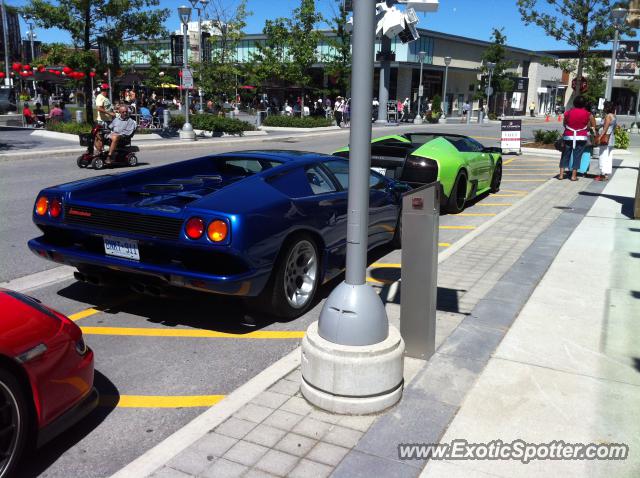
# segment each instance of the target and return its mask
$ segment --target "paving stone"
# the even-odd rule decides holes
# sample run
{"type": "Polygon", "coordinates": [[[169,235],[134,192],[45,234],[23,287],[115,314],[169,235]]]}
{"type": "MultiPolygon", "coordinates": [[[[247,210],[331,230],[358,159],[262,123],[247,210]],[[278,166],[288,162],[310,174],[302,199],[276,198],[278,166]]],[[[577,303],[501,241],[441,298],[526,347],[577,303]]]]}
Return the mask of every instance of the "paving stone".
{"type": "Polygon", "coordinates": [[[222,458],[219,458],[213,465],[204,472],[201,476],[205,478],[234,478],[242,476],[249,468],[245,466],[222,458]]]}
{"type": "Polygon", "coordinates": [[[469,320],[465,319],[454,331],[441,346],[438,352],[450,355],[455,355],[480,361],[486,363],[504,336],[505,331],[476,324],[469,320]]]}
{"type": "Polygon", "coordinates": [[[308,459],[332,466],[337,466],[347,453],[349,453],[349,449],[323,442],[319,442],[309,453],[306,457],[308,459]]]}
{"type": "Polygon", "coordinates": [[[151,478],[190,478],[193,476],[184,472],[165,466],[155,471],[151,476],[151,478]]]}
{"type": "Polygon", "coordinates": [[[295,382],[287,380],[280,380],[270,388],[269,391],[291,396],[295,395],[299,391],[300,385],[300,381],[295,382]]]}
{"type": "Polygon", "coordinates": [[[300,458],[277,450],[271,449],[255,464],[255,468],[271,473],[277,476],[286,477],[290,471],[294,468],[300,458]]]}
{"type": "Polygon", "coordinates": [[[195,449],[187,448],[171,459],[166,465],[177,470],[182,471],[191,475],[198,475],[208,468],[217,457],[212,454],[207,454],[195,449]]]}
{"type": "Polygon", "coordinates": [[[257,423],[261,422],[271,414],[273,410],[267,407],[262,406],[249,403],[236,412],[234,415],[235,418],[241,419],[257,423]]]}
{"type": "Polygon", "coordinates": [[[284,411],[280,410],[275,410],[264,422],[264,424],[277,428],[288,431],[292,429],[303,417],[299,415],[284,411]]]}
{"type": "MultiPolygon", "coordinates": [[[[355,451],[351,451],[334,471],[331,477],[338,478],[368,478],[375,477],[414,478],[419,476],[420,472],[419,468],[412,467],[400,462],[382,458],[355,451]]],[[[425,463],[419,462],[423,465],[425,463]]]]}
{"type": "Polygon", "coordinates": [[[301,374],[301,370],[298,368],[285,377],[286,379],[299,384],[301,380],[302,375],[301,374]]]}
{"type": "Polygon", "coordinates": [[[273,448],[300,457],[304,456],[316,445],[317,441],[310,438],[293,433],[289,433],[273,448]]]}
{"type": "Polygon", "coordinates": [[[277,476],[258,469],[253,468],[248,471],[244,476],[243,474],[243,478],[273,478],[277,476]]]}
{"type": "Polygon", "coordinates": [[[193,444],[189,448],[204,454],[221,457],[239,440],[229,437],[213,432],[209,432],[203,437],[198,440],[193,444]]]}
{"type": "Polygon", "coordinates": [[[338,423],[342,417],[341,415],[333,414],[317,409],[313,409],[309,415],[312,418],[321,421],[334,424],[338,423]]]}
{"type": "Polygon", "coordinates": [[[274,409],[278,409],[281,405],[287,401],[287,396],[282,394],[269,391],[264,391],[251,401],[251,403],[274,409]]]}
{"type": "Polygon", "coordinates": [[[240,419],[232,416],[216,428],[215,431],[219,434],[238,439],[242,438],[254,428],[256,427],[256,422],[240,419]]]}
{"type": "Polygon", "coordinates": [[[306,415],[311,412],[313,408],[305,399],[300,397],[296,396],[292,397],[279,407],[280,409],[286,411],[300,415],[306,415]]]}
{"type": "Polygon", "coordinates": [[[473,309],[469,317],[463,322],[468,326],[482,326],[492,328],[503,331],[505,331],[510,327],[525,303],[507,302],[486,298],[479,301],[473,309]]]}
{"type": "Polygon", "coordinates": [[[243,441],[240,441],[230,449],[223,457],[224,458],[249,467],[254,465],[268,450],[266,447],[252,443],[243,441]]]}
{"type": "Polygon", "coordinates": [[[356,430],[363,432],[366,432],[373,423],[378,419],[380,415],[366,415],[364,416],[346,416],[342,417],[338,423],[338,425],[356,430]]]}
{"type": "Polygon", "coordinates": [[[298,423],[292,430],[293,432],[316,440],[320,440],[329,429],[331,428],[332,424],[314,419],[310,417],[306,417],[298,423]]]}
{"type": "Polygon", "coordinates": [[[329,476],[333,470],[333,468],[329,466],[315,462],[303,458],[294,469],[290,472],[289,477],[292,478],[325,478],[329,476]]]}
{"type": "Polygon", "coordinates": [[[248,441],[271,448],[282,439],[287,432],[283,430],[262,424],[258,424],[248,435],[244,436],[244,440],[248,441]]]}
{"type": "Polygon", "coordinates": [[[336,425],[335,425],[323,436],[323,441],[329,443],[349,448],[356,446],[363,433],[358,431],[336,425]]]}

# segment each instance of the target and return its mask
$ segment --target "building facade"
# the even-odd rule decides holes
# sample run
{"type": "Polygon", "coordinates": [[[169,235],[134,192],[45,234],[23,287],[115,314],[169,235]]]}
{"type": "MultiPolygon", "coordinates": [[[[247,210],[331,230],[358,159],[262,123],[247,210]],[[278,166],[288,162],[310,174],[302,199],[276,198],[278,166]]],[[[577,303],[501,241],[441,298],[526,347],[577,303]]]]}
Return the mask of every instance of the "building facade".
{"type": "MultiPolygon", "coordinates": [[[[5,6],[8,27],[7,30],[9,63],[22,61],[22,43],[21,39],[19,18],[17,10],[9,6],[5,6]]],[[[4,58],[4,28],[2,20],[0,23],[0,53],[4,58]]]]}

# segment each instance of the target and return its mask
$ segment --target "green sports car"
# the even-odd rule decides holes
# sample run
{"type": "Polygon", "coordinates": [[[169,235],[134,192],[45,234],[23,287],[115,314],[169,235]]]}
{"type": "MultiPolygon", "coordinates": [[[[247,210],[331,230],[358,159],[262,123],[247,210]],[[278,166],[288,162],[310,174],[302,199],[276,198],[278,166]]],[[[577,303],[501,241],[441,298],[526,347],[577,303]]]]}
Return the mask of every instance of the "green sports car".
{"type": "MultiPolygon", "coordinates": [[[[496,147],[486,147],[477,141],[467,136],[445,133],[408,133],[385,136],[372,140],[371,159],[371,168],[386,176],[418,186],[436,181],[440,181],[442,193],[441,203],[446,211],[454,214],[462,211],[467,201],[486,192],[495,192],[499,190],[502,177],[502,158],[501,149],[496,147]]],[[[349,146],[334,152],[334,155],[349,158],[349,146]]]]}

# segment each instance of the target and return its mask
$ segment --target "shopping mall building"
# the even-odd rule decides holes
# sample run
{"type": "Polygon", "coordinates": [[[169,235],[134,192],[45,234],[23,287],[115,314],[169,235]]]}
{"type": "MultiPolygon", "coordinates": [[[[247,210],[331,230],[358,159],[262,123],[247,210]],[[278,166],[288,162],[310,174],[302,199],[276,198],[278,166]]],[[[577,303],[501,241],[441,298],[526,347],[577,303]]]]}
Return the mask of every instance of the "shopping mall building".
{"type": "MultiPolygon", "coordinates": [[[[418,52],[426,52],[423,67],[424,98],[432,98],[436,95],[442,95],[445,72],[445,57],[451,58],[448,70],[446,90],[446,103],[449,115],[460,115],[465,101],[472,102],[474,110],[478,108],[478,101],[472,101],[481,81],[481,56],[492,43],[467,37],[419,29],[420,39],[404,45],[396,37],[391,45],[396,58],[391,64],[390,99],[410,98],[413,103],[417,100],[420,81],[420,63],[418,52]]],[[[536,114],[554,113],[555,105],[565,106],[572,92],[572,78],[570,74],[548,64],[548,58],[567,58],[567,52],[542,52],[506,46],[506,56],[513,66],[509,70],[514,81],[513,92],[493,94],[490,101],[491,110],[498,114],[517,115],[529,114],[529,104],[534,101],[536,114]]],[[[331,56],[331,32],[323,32],[323,38],[317,49],[318,62],[313,69],[314,85],[317,90],[327,89],[334,80],[326,73],[324,61],[331,56]]],[[[168,66],[181,64],[182,49],[181,36],[175,33],[170,39],[157,42],[155,48],[161,52],[168,66]]],[[[237,46],[236,59],[239,63],[249,62],[258,49],[258,45],[267,41],[263,34],[246,34],[237,46]]],[[[149,46],[139,42],[126,45],[120,53],[121,61],[136,65],[142,71],[149,61],[144,51],[149,46]]],[[[191,23],[189,30],[189,49],[191,58],[199,59],[197,23],[191,23]]],[[[626,98],[630,104],[629,95],[636,97],[626,86],[624,78],[615,78],[613,96],[626,98]]],[[[281,85],[265,85],[267,95],[289,96],[291,92],[281,85]]],[[[376,62],[373,97],[378,97],[377,91],[380,64],[376,62]]],[[[381,48],[378,40],[376,51],[381,48]]],[[[206,61],[207,48],[203,54],[206,61]]]]}

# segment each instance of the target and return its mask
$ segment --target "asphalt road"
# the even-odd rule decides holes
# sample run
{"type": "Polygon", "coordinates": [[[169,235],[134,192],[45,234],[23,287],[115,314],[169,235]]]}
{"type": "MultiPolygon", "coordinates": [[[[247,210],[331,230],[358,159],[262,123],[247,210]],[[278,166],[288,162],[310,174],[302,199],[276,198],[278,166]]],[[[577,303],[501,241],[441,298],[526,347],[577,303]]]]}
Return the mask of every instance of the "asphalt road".
{"type": "MultiPolygon", "coordinates": [[[[187,292],[171,298],[142,297],[123,289],[102,289],[70,280],[34,290],[31,294],[76,320],[96,354],[96,384],[102,397],[101,406],[84,421],[38,452],[35,457],[24,462],[18,476],[68,477],[72,476],[107,477],[146,451],[222,398],[299,345],[301,335],[320,312],[323,298],[328,295],[333,283],[320,289],[318,304],[306,315],[290,322],[276,322],[266,316],[249,312],[240,301],[187,292]]],[[[35,196],[41,187],[103,173],[76,168],[73,157],[40,158],[0,162],[0,203],[6,219],[0,226],[3,241],[0,246],[1,280],[13,279],[56,266],[31,254],[24,245],[27,239],[38,234],[29,217],[35,196]]],[[[502,190],[472,203],[462,214],[441,216],[440,242],[442,250],[520,200],[555,174],[557,159],[506,155],[502,190]]],[[[348,130],[309,138],[281,136],[263,141],[169,150],[141,152],[141,162],[156,165],[209,153],[241,149],[300,149],[329,153],[348,142],[348,130]]],[[[458,132],[467,131],[486,144],[494,144],[498,134],[497,127],[480,126],[470,130],[465,126],[448,125],[422,128],[458,132]]],[[[370,255],[371,264],[389,253],[383,260],[400,263],[400,252],[381,248],[370,255]]],[[[375,263],[370,271],[370,283],[379,288],[382,275],[375,272],[375,263]]],[[[377,129],[373,135],[392,132],[391,128],[377,129]]]]}

